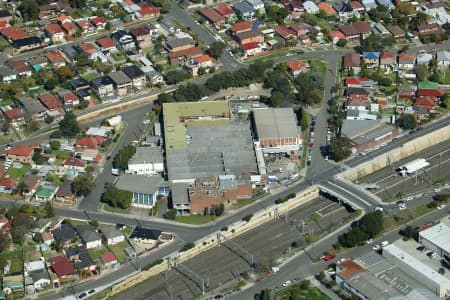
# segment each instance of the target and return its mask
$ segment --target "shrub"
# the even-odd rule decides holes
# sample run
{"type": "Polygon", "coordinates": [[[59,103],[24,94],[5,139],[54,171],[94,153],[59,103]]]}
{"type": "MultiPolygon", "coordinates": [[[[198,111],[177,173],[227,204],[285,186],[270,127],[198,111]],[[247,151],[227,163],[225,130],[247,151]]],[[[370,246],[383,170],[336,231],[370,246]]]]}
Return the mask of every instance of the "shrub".
{"type": "Polygon", "coordinates": [[[244,221],[247,222],[251,221],[250,220],[253,216],[253,214],[249,214],[245,216],[241,219],[244,221]]]}
{"type": "Polygon", "coordinates": [[[188,251],[188,250],[193,248],[195,247],[195,243],[191,242],[187,243],[178,251],[181,252],[188,251]]]}
{"type": "Polygon", "coordinates": [[[150,263],[143,267],[143,270],[148,270],[155,266],[160,264],[163,263],[163,259],[158,259],[150,263]]]}
{"type": "Polygon", "coordinates": [[[169,210],[165,213],[163,214],[163,218],[171,220],[175,220],[176,219],[177,211],[175,209],[171,209],[169,210]]]}
{"type": "Polygon", "coordinates": [[[222,226],[221,231],[227,231],[228,229],[228,227],[226,226],[224,227],[223,228],[222,226]]]}

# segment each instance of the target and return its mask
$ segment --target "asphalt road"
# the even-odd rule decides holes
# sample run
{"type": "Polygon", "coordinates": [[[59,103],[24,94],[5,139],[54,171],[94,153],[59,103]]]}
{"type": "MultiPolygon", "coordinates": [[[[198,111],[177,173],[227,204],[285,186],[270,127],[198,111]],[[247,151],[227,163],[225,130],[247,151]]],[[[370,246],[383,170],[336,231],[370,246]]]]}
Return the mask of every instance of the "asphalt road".
{"type": "MultiPolygon", "coordinates": [[[[303,252],[298,255],[288,263],[281,268],[279,272],[265,280],[261,281],[240,293],[227,299],[237,300],[244,299],[254,299],[254,295],[264,289],[269,288],[273,288],[292,278],[298,277],[302,279],[306,278],[326,269],[327,269],[328,264],[335,262],[341,258],[360,257],[371,251],[374,244],[379,244],[386,239],[390,244],[401,237],[398,231],[394,231],[384,235],[376,240],[373,244],[362,247],[356,247],[340,253],[332,261],[326,262],[320,262],[316,263],[312,261],[308,255],[308,252],[321,253],[324,251],[331,249],[327,244],[336,242],[338,234],[331,235],[324,243],[315,244],[312,252],[310,247],[309,251],[303,252]]],[[[429,215],[420,218],[411,223],[412,227],[420,226],[429,221],[433,221],[438,220],[448,215],[448,209],[437,210],[429,215]]]]}

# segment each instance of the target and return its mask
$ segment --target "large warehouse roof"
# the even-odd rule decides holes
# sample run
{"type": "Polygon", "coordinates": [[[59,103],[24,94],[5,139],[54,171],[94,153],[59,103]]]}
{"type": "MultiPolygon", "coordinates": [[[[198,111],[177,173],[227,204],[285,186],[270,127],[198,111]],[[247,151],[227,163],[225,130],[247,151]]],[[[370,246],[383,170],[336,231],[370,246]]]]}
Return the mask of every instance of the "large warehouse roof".
{"type": "Polygon", "coordinates": [[[441,223],[438,224],[432,227],[420,232],[419,235],[423,238],[429,241],[445,251],[445,252],[450,253],[450,228],[445,224],[441,222],[441,223]]]}
{"type": "Polygon", "coordinates": [[[186,126],[194,126],[194,120],[203,122],[208,121],[209,125],[213,122],[218,122],[223,124],[224,119],[220,118],[229,118],[230,112],[229,101],[202,101],[200,102],[189,102],[167,103],[163,105],[165,139],[166,148],[167,150],[174,149],[186,149],[186,126]],[[192,120],[191,122],[185,123],[188,120],[192,120]],[[213,120],[218,118],[218,120],[213,120]]]}
{"type": "Polygon", "coordinates": [[[297,121],[296,117],[292,108],[272,108],[268,109],[254,110],[253,114],[255,122],[257,134],[259,139],[281,138],[288,137],[295,137],[299,136],[299,131],[297,125],[297,121]]]}

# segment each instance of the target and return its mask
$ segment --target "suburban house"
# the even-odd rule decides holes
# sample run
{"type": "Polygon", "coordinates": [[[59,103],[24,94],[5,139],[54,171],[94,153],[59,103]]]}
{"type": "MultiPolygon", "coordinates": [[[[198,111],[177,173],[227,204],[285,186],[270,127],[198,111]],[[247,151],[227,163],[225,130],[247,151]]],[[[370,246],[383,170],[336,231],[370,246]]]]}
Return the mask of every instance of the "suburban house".
{"type": "Polygon", "coordinates": [[[31,174],[27,174],[23,176],[22,182],[26,185],[26,189],[23,193],[24,196],[28,197],[33,195],[36,191],[39,186],[41,179],[37,176],[31,174]]]}
{"type": "Polygon", "coordinates": [[[49,259],[48,260],[48,266],[54,273],[57,277],[56,279],[53,279],[53,284],[57,283],[59,285],[65,282],[66,281],[71,280],[75,277],[73,277],[77,272],[69,260],[69,259],[63,256],[57,256],[49,259]]]}
{"type": "Polygon", "coordinates": [[[405,36],[405,32],[400,26],[396,25],[391,25],[393,26],[387,26],[388,31],[392,34],[393,37],[397,39],[406,37],[405,36]]]}
{"type": "Polygon", "coordinates": [[[165,45],[166,49],[170,52],[177,52],[183,50],[187,50],[187,49],[195,47],[195,43],[193,39],[189,36],[187,35],[176,35],[174,36],[169,36],[166,40],[165,45]]]}
{"type": "Polygon", "coordinates": [[[34,153],[34,147],[30,146],[17,146],[7,151],[7,157],[6,155],[7,160],[10,160],[18,162],[31,164],[32,162],[32,157],[34,153]]]}
{"type": "Polygon", "coordinates": [[[30,50],[41,47],[42,43],[42,39],[36,36],[31,36],[13,41],[12,45],[17,52],[25,51],[30,50]]]}
{"type": "Polygon", "coordinates": [[[139,48],[146,48],[151,46],[152,44],[152,37],[151,32],[148,28],[147,26],[139,26],[141,27],[136,27],[129,30],[130,34],[131,34],[138,44],[139,48]]]}
{"type": "Polygon", "coordinates": [[[241,20],[251,21],[256,20],[256,12],[255,8],[248,2],[246,1],[242,1],[233,5],[233,9],[241,20]]]}
{"type": "Polygon", "coordinates": [[[41,234],[42,236],[43,243],[50,246],[54,241],[54,237],[52,232],[50,231],[45,231],[41,234]]]}
{"type": "Polygon", "coordinates": [[[313,2],[311,1],[307,1],[303,2],[303,7],[305,12],[311,14],[318,14],[320,11],[319,7],[313,2]]]}
{"type": "Polygon", "coordinates": [[[398,57],[398,66],[399,70],[411,70],[414,68],[415,64],[416,58],[414,54],[405,53],[401,53],[398,57]]]}
{"type": "Polygon", "coordinates": [[[0,66],[0,81],[3,83],[8,83],[17,80],[18,75],[17,72],[14,71],[9,68],[2,66],[0,66]]]}
{"type": "Polygon", "coordinates": [[[89,136],[85,136],[87,137],[82,137],[78,139],[75,143],[75,147],[77,148],[86,149],[96,149],[103,143],[104,139],[104,138],[97,136],[98,137],[89,136]]]}
{"type": "Polygon", "coordinates": [[[5,178],[5,177],[0,179],[0,192],[7,194],[11,194],[15,189],[18,183],[19,182],[15,179],[11,178],[5,178]]]}
{"type": "Polygon", "coordinates": [[[130,240],[132,240],[143,243],[154,245],[156,245],[161,234],[161,231],[152,229],[145,228],[138,226],[137,225],[129,237],[130,240]]]}
{"type": "Polygon", "coordinates": [[[84,171],[86,167],[86,163],[84,160],[74,157],[69,157],[65,160],[64,164],[64,168],[68,169],[69,170],[74,170],[78,172],[84,172],[84,171]]]}
{"type": "Polygon", "coordinates": [[[58,110],[62,107],[62,103],[58,100],[57,100],[55,96],[49,93],[40,95],[37,98],[48,110],[53,111],[58,110]]]}
{"type": "Polygon", "coordinates": [[[116,45],[114,41],[109,37],[107,36],[105,36],[96,40],[96,44],[98,45],[100,49],[104,54],[108,54],[112,52],[117,51],[116,45]]]}
{"type": "Polygon", "coordinates": [[[133,82],[123,71],[114,71],[116,72],[112,72],[107,75],[112,81],[118,95],[121,96],[125,96],[127,95],[129,90],[132,88],[133,82]]]}
{"type": "Polygon", "coordinates": [[[217,27],[215,28],[221,28],[219,27],[225,24],[225,18],[213,8],[206,8],[199,11],[199,13],[211,24],[215,26],[217,27]]]}
{"type": "Polygon", "coordinates": [[[47,112],[47,108],[40,102],[36,99],[29,97],[20,97],[18,100],[23,107],[26,114],[28,120],[38,120],[36,121],[43,120],[43,119],[47,112]]]}
{"type": "Polygon", "coordinates": [[[53,184],[49,182],[42,182],[37,189],[35,194],[34,197],[36,201],[44,203],[44,202],[51,201],[55,195],[56,191],[56,186],[53,184]]]}
{"type": "Polygon", "coordinates": [[[76,227],[76,230],[87,249],[90,249],[95,248],[101,246],[101,238],[96,229],[91,225],[89,224],[85,224],[87,225],[80,225],[76,227]]]}
{"type": "Polygon", "coordinates": [[[79,44],[77,47],[78,52],[86,54],[90,60],[95,60],[99,58],[98,51],[94,44],[90,42],[86,42],[79,44]]]}
{"type": "Polygon", "coordinates": [[[50,286],[51,282],[49,275],[46,269],[44,267],[44,269],[33,271],[28,274],[28,275],[32,280],[32,284],[35,290],[42,290],[47,287],[50,286]]]}
{"type": "Polygon", "coordinates": [[[250,31],[252,28],[252,21],[241,21],[243,22],[238,22],[233,25],[230,29],[230,32],[232,36],[236,36],[235,35],[246,31],[250,31]]]}
{"type": "Polygon", "coordinates": [[[78,238],[77,234],[71,225],[65,222],[63,222],[59,225],[60,226],[52,231],[52,232],[56,241],[62,242],[64,247],[70,247],[72,244],[74,240],[75,242],[78,238]]]}
{"type": "Polygon", "coordinates": [[[300,60],[295,60],[297,61],[288,61],[286,62],[288,69],[291,73],[294,76],[300,75],[299,74],[307,71],[307,67],[306,63],[300,60]]]}
{"type": "Polygon", "coordinates": [[[158,7],[155,7],[151,5],[147,4],[144,4],[146,5],[139,10],[139,15],[143,18],[151,18],[158,17],[160,14],[160,10],[162,10],[158,7]]]}
{"type": "Polygon", "coordinates": [[[95,30],[93,26],[88,20],[84,19],[81,19],[75,22],[75,23],[79,29],[80,29],[83,34],[86,34],[95,32],[95,30]]]}
{"type": "Polygon", "coordinates": [[[434,35],[439,35],[445,32],[440,25],[436,24],[426,24],[424,25],[419,25],[418,28],[418,32],[420,37],[424,37],[434,35]]]}
{"type": "Polygon", "coordinates": [[[21,77],[28,77],[32,75],[32,72],[31,67],[27,61],[22,59],[20,60],[21,59],[17,60],[7,60],[5,64],[7,66],[14,71],[21,77]]]}
{"type": "Polygon", "coordinates": [[[66,61],[63,56],[59,51],[48,51],[46,55],[47,59],[51,65],[55,68],[59,68],[66,65],[66,61]]]}
{"type": "Polygon", "coordinates": [[[118,48],[119,49],[123,51],[131,51],[136,49],[135,41],[134,40],[132,36],[127,32],[123,30],[119,29],[111,34],[111,38],[116,44],[118,48]]]}
{"type": "Polygon", "coordinates": [[[232,8],[228,5],[226,4],[222,4],[214,8],[216,11],[226,19],[228,20],[234,18],[236,15],[232,8]]]}
{"type": "Polygon", "coordinates": [[[20,107],[17,107],[6,110],[2,110],[7,120],[9,120],[11,126],[15,127],[13,128],[19,129],[25,122],[25,118],[21,108],[20,107]]]}
{"type": "Polygon", "coordinates": [[[96,267],[96,265],[88,251],[85,246],[77,246],[79,247],[72,248],[68,248],[64,250],[65,255],[66,255],[75,268],[76,270],[90,272],[95,271],[96,267]]]}
{"type": "Polygon", "coordinates": [[[107,23],[105,19],[105,18],[96,16],[98,17],[95,17],[90,20],[90,22],[96,27],[94,28],[101,29],[105,29],[107,23]]]}
{"type": "Polygon", "coordinates": [[[397,59],[396,54],[388,52],[382,52],[380,56],[380,69],[384,70],[388,74],[396,70],[397,66],[397,59]]]}
{"type": "Polygon", "coordinates": [[[114,87],[113,82],[110,77],[106,76],[101,76],[91,81],[90,84],[91,87],[97,95],[101,98],[111,97],[114,96],[114,87]]]}
{"type": "Polygon", "coordinates": [[[356,53],[347,53],[344,55],[344,59],[343,63],[344,67],[347,71],[353,70],[354,73],[358,74],[361,70],[361,61],[360,54],[356,53]]]}
{"type": "Polygon", "coordinates": [[[106,241],[107,245],[113,245],[121,242],[125,240],[125,237],[123,233],[119,230],[112,226],[104,226],[106,227],[102,227],[100,230],[104,237],[106,241]]]}
{"type": "Polygon", "coordinates": [[[242,45],[255,42],[257,43],[261,43],[264,42],[264,37],[260,30],[254,29],[247,31],[236,34],[236,39],[239,44],[242,45]]]}
{"type": "Polygon", "coordinates": [[[122,68],[122,70],[126,75],[126,76],[132,80],[132,86],[136,89],[141,90],[139,89],[145,88],[146,80],[146,78],[145,74],[140,68],[135,65],[129,65],[131,66],[126,66],[122,68]]]}
{"type": "Polygon", "coordinates": [[[172,65],[183,63],[192,59],[199,56],[203,55],[202,50],[198,47],[193,47],[187,49],[169,53],[168,57],[169,59],[169,63],[172,65]]]}
{"type": "Polygon", "coordinates": [[[433,58],[434,58],[434,55],[430,53],[420,53],[416,58],[416,64],[419,65],[423,65],[428,66],[433,58]]]}
{"type": "Polygon", "coordinates": [[[372,30],[368,22],[359,21],[350,24],[346,24],[341,27],[340,30],[345,36],[347,40],[355,40],[360,38],[361,37],[364,39],[368,37],[371,34],[372,30]]]}
{"type": "Polygon", "coordinates": [[[107,268],[108,268],[117,264],[118,262],[118,260],[116,256],[112,252],[108,252],[104,254],[100,257],[100,260],[103,266],[107,268]]]}
{"type": "Polygon", "coordinates": [[[72,185],[73,181],[69,180],[65,180],[59,187],[55,195],[55,200],[64,203],[73,204],[74,200],[75,200],[76,196],[73,190],[72,185]]]}
{"type": "Polygon", "coordinates": [[[367,68],[372,69],[377,69],[379,65],[380,56],[380,52],[363,52],[362,57],[365,64],[367,68]]]}
{"type": "Polygon", "coordinates": [[[437,64],[438,68],[443,69],[448,69],[450,65],[450,51],[444,50],[440,51],[438,51],[436,56],[437,64]]]}
{"type": "Polygon", "coordinates": [[[52,42],[61,42],[65,41],[65,32],[61,26],[59,24],[55,23],[51,23],[44,26],[44,30],[46,34],[50,39],[51,37],[52,42]]]}

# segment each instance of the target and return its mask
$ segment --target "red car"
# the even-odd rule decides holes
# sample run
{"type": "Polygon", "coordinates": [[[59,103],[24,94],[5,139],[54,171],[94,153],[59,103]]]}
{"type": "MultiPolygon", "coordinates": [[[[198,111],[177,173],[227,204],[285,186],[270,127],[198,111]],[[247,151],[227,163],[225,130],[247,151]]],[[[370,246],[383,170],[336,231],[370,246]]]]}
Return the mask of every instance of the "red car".
{"type": "Polygon", "coordinates": [[[323,261],[327,261],[332,260],[335,256],[335,254],[333,253],[328,254],[330,255],[324,256],[322,257],[323,261]]]}
{"type": "Polygon", "coordinates": [[[308,145],[312,148],[314,145],[312,142],[311,144],[308,145]]]}

